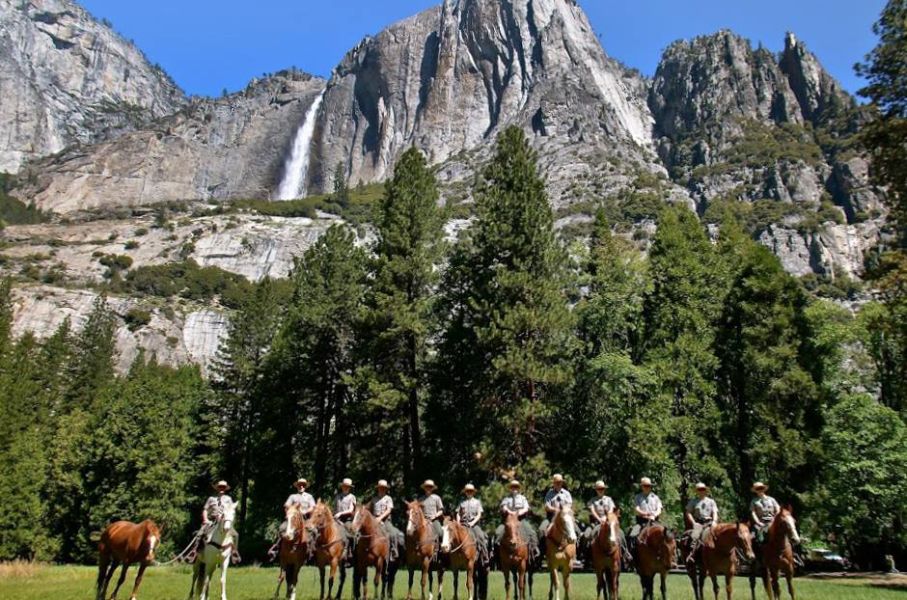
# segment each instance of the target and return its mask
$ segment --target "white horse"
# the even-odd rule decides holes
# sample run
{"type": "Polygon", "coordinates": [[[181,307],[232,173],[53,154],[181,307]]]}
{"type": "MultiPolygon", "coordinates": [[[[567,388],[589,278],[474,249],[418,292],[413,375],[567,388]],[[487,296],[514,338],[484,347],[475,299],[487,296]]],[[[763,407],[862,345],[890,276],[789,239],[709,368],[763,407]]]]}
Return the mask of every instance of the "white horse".
{"type": "Polygon", "coordinates": [[[221,600],[227,600],[226,585],[227,572],[236,543],[235,535],[232,529],[235,516],[235,507],[229,506],[224,508],[222,515],[217,519],[213,531],[204,542],[203,548],[197,557],[193,567],[193,578],[189,596],[189,600],[195,595],[199,600],[208,600],[210,583],[215,570],[220,566],[221,570],[221,600]]]}

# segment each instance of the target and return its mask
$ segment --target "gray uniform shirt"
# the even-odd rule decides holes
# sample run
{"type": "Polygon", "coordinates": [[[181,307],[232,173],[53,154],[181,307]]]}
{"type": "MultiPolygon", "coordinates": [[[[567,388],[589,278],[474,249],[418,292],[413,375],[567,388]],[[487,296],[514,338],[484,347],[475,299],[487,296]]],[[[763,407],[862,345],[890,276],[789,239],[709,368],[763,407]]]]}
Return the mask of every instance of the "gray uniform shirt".
{"type": "Polygon", "coordinates": [[[692,517],[695,522],[706,525],[714,525],[717,518],[717,505],[714,499],[708,496],[702,499],[697,497],[690,500],[686,506],[686,510],[692,517]]]}
{"type": "Polygon", "coordinates": [[[604,517],[616,508],[614,501],[609,496],[605,495],[604,496],[595,498],[587,504],[590,512],[600,517],[604,517]]]}
{"type": "Polygon", "coordinates": [[[436,519],[438,516],[443,514],[444,507],[441,498],[436,493],[421,497],[420,502],[423,512],[426,518],[431,521],[436,519]]]}
{"type": "Polygon", "coordinates": [[[372,513],[376,516],[382,515],[385,512],[394,508],[394,503],[392,499],[389,495],[385,495],[382,497],[376,497],[372,502],[372,513]]]}
{"type": "Polygon", "coordinates": [[[647,496],[640,493],[635,496],[635,506],[643,512],[653,514],[659,514],[663,510],[663,506],[661,500],[654,492],[650,492],[647,496]]]}
{"type": "Polygon", "coordinates": [[[356,496],[351,493],[343,493],[341,492],[336,495],[334,499],[334,510],[335,514],[352,511],[356,507],[357,500],[356,496]]]}
{"type": "Polygon", "coordinates": [[[288,497],[284,505],[285,509],[295,505],[299,507],[303,512],[307,512],[315,507],[315,501],[313,496],[307,492],[293,494],[288,497]]]}
{"type": "Polygon", "coordinates": [[[212,496],[207,499],[204,505],[204,511],[210,521],[215,521],[223,515],[224,510],[228,507],[235,506],[234,502],[231,497],[226,494],[222,496],[212,496]]]}
{"type": "Polygon", "coordinates": [[[757,516],[761,525],[765,526],[770,524],[774,518],[780,511],[780,506],[774,498],[766,495],[764,498],[757,497],[752,500],[750,506],[751,512],[757,516]]]}
{"type": "Polygon", "coordinates": [[[481,514],[483,509],[481,501],[474,497],[472,498],[467,498],[460,502],[457,510],[461,523],[468,524],[470,523],[481,514]]]}
{"type": "Polygon", "coordinates": [[[570,492],[563,487],[559,490],[550,489],[546,494],[545,499],[546,507],[554,509],[566,507],[572,507],[573,501],[570,492]]]}
{"type": "Polygon", "coordinates": [[[513,512],[519,512],[530,507],[527,498],[522,494],[518,493],[506,496],[500,501],[500,509],[507,509],[513,512]]]}

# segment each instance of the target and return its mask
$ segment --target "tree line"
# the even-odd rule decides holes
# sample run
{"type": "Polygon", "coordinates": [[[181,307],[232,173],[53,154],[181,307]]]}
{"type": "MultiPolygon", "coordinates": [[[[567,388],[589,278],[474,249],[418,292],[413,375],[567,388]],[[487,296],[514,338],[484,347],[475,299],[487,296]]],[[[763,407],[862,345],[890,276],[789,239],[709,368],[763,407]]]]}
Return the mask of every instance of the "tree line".
{"type": "Polygon", "coordinates": [[[519,477],[537,508],[552,471],[563,472],[579,497],[600,477],[620,505],[628,506],[640,475],[652,477],[675,525],[694,482],[706,481],[728,518],[744,515],[752,480],[768,480],[774,496],[793,505],[805,533],[816,542],[834,544],[864,566],[879,566],[885,553],[904,557],[907,540],[907,231],[905,62],[907,1],[890,0],[876,28],[881,43],[860,68],[877,115],[864,134],[879,182],[887,186],[895,236],[883,244],[867,266],[877,293],[857,311],[811,296],[771,252],[747,236],[728,210],[714,239],[695,213],[683,206],[664,206],[648,254],[642,254],[598,213],[590,243],[567,245],[559,239],[536,156],[521,129],[506,129],[474,186],[474,219],[458,237],[449,231],[433,172],[415,148],[402,155],[376,209],[367,244],[344,225],[333,226],[297,261],[289,287],[265,279],[233,302],[236,309],[209,382],[194,367],[170,368],[142,354],[125,375],[114,372],[116,318],[101,297],[78,333],[67,323],[43,342],[28,334],[14,340],[9,282],[0,290],[0,559],[92,560],[91,534],[111,520],[153,518],[163,525],[167,552],[188,539],[213,479],[227,478],[234,487],[245,556],[260,557],[273,537],[283,501],[300,474],[312,481],[315,494],[328,499],[341,477],[353,477],[364,500],[379,477],[389,479],[396,497],[412,497],[423,478],[434,478],[449,501],[471,480],[489,505],[502,496],[506,479],[519,477]]]}

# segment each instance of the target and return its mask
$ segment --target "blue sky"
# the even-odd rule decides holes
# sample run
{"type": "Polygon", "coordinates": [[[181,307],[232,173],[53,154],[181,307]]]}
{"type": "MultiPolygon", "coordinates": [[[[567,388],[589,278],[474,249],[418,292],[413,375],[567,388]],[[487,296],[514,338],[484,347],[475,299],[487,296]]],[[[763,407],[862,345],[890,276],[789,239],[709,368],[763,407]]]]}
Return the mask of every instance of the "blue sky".
{"type": "MultiPolygon", "coordinates": [[[[95,16],[109,19],[119,33],[134,40],[153,61],[161,64],[188,93],[218,95],[223,89],[234,91],[243,88],[252,77],[293,66],[324,77],[363,36],[376,33],[390,23],[437,4],[440,0],[189,0],[81,0],[95,16]]],[[[851,68],[876,43],[870,29],[886,0],[580,0],[609,54],[646,74],[653,74],[662,50],[672,41],[729,28],[773,50],[781,50],[785,31],[794,31],[851,92],[861,87],[851,68]]]]}

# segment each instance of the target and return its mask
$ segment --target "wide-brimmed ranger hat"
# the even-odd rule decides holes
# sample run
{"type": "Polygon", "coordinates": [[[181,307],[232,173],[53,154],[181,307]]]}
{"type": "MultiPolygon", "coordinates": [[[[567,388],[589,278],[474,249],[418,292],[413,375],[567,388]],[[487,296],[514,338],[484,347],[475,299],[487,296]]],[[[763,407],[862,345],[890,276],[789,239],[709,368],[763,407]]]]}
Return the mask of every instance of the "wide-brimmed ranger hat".
{"type": "Polygon", "coordinates": [[[563,483],[565,482],[564,477],[559,473],[557,473],[552,476],[552,482],[555,483],[563,483]]]}
{"type": "Polygon", "coordinates": [[[752,485],[752,491],[756,492],[761,491],[765,491],[768,489],[768,485],[760,481],[758,481],[752,485]]]}
{"type": "Polygon", "coordinates": [[[651,479],[647,477],[642,477],[640,481],[640,486],[643,487],[653,487],[653,483],[651,479]]]}
{"type": "Polygon", "coordinates": [[[593,487],[597,490],[602,489],[608,489],[608,485],[603,481],[601,480],[597,480],[599,481],[596,481],[593,487]]]}
{"type": "Polygon", "coordinates": [[[510,489],[517,488],[521,488],[522,486],[521,482],[515,479],[514,479],[509,482],[508,486],[510,489]]]}
{"type": "Polygon", "coordinates": [[[220,480],[213,485],[214,489],[218,490],[229,491],[231,488],[229,484],[225,481],[224,480],[220,480]]]}
{"type": "Polygon", "coordinates": [[[353,483],[351,479],[349,478],[345,478],[341,481],[340,486],[343,487],[347,487],[351,488],[353,487],[353,483]]]}
{"type": "Polygon", "coordinates": [[[386,479],[381,479],[377,482],[376,487],[379,489],[389,489],[389,485],[386,479]]]}
{"type": "Polygon", "coordinates": [[[476,492],[476,488],[472,483],[468,483],[464,486],[463,491],[464,493],[471,492],[476,492]]]}
{"type": "Polygon", "coordinates": [[[294,487],[298,488],[301,487],[307,487],[308,483],[307,479],[301,477],[301,478],[297,479],[294,484],[294,487]]]}
{"type": "Polygon", "coordinates": [[[700,482],[695,485],[695,489],[698,491],[708,491],[709,489],[708,484],[707,486],[704,482],[700,482]]]}
{"type": "Polygon", "coordinates": [[[422,483],[421,488],[424,490],[432,490],[437,489],[437,485],[436,487],[434,480],[428,479],[422,483]]]}

